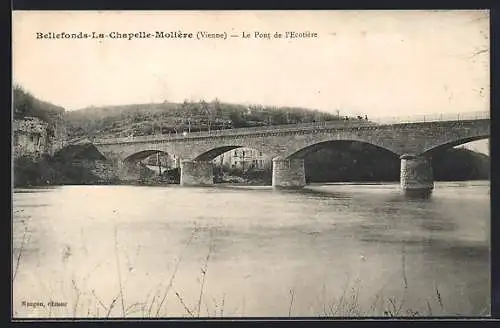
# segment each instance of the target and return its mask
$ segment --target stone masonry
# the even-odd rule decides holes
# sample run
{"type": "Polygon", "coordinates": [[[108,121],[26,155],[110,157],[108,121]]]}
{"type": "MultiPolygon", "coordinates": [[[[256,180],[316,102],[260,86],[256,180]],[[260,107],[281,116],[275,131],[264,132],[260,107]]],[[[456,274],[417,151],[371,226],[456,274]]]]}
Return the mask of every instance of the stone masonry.
{"type": "Polygon", "coordinates": [[[279,157],[273,158],[272,185],[278,188],[303,188],[306,184],[305,178],[304,161],[303,159],[284,159],[279,157]]]}
{"type": "Polygon", "coordinates": [[[406,194],[421,194],[423,195],[430,194],[434,187],[432,166],[430,158],[425,156],[403,155],[401,159],[400,182],[401,188],[406,194]]]}
{"type": "Polygon", "coordinates": [[[273,186],[278,187],[297,187],[304,184],[299,176],[301,171],[299,162],[290,161],[289,169],[293,171],[287,174],[284,160],[302,159],[310,152],[315,150],[323,144],[342,140],[365,142],[390,151],[400,156],[407,155],[402,160],[402,190],[413,189],[430,181],[432,174],[422,169],[427,160],[412,158],[425,158],[444,149],[465,143],[490,137],[490,119],[472,119],[472,120],[442,121],[379,125],[374,123],[362,123],[344,121],[313,124],[301,124],[275,127],[235,129],[196,133],[185,136],[150,136],[131,139],[104,139],[96,141],[95,145],[104,156],[119,162],[127,161],[131,158],[140,159],[136,154],[150,154],[159,151],[174,155],[185,161],[183,177],[183,185],[208,183],[208,168],[205,163],[212,160],[219,155],[230,150],[242,147],[248,147],[261,151],[275,159],[273,166],[273,186]],[[193,175],[192,180],[189,176],[190,171],[193,175]]]}
{"type": "Polygon", "coordinates": [[[213,185],[214,181],[213,172],[213,163],[208,161],[197,161],[183,160],[180,165],[181,169],[180,184],[183,186],[200,186],[213,185]]]}

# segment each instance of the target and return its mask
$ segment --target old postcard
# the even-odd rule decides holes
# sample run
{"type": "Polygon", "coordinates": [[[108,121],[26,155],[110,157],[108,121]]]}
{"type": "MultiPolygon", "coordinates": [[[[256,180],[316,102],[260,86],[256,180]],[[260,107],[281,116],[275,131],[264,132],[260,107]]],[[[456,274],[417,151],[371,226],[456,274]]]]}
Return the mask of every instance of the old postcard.
{"type": "Polygon", "coordinates": [[[488,10],[404,11],[14,11],[12,20],[13,78],[13,123],[12,318],[132,318],[373,317],[490,316],[490,157],[489,14],[488,10]]]}

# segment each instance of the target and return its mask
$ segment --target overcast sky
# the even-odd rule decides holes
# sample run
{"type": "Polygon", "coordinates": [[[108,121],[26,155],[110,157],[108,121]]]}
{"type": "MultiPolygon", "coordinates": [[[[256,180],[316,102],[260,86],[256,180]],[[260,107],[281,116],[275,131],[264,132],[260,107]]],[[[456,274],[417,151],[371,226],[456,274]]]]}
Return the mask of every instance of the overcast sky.
{"type": "Polygon", "coordinates": [[[489,15],[487,11],[331,11],[189,12],[13,12],[13,79],[37,97],[71,110],[92,106],[171,101],[219,99],[226,102],[300,106],[334,112],[338,109],[345,114],[366,114],[370,117],[399,116],[435,113],[449,114],[489,110],[489,15]],[[36,40],[36,32],[85,32],[89,33],[174,31],[195,32],[202,31],[235,34],[252,33],[251,39],[203,40],[145,39],[135,40],[36,40]],[[255,39],[252,34],[256,31],[273,33],[290,31],[318,33],[315,39],[255,39]]]}

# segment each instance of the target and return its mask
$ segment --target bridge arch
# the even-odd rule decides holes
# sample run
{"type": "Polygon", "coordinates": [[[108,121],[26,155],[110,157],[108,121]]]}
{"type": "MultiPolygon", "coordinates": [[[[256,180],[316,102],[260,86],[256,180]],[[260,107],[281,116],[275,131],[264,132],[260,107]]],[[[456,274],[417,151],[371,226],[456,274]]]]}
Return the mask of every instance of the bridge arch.
{"type": "Polygon", "coordinates": [[[431,157],[437,153],[450,148],[471,142],[476,141],[488,139],[490,138],[490,134],[488,133],[486,134],[481,134],[473,136],[458,138],[455,140],[450,141],[435,145],[431,146],[423,151],[422,155],[430,156],[431,157]]]}
{"type": "MultiPolygon", "coordinates": [[[[331,178],[336,175],[336,179],[343,178],[337,174],[343,175],[347,179],[359,179],[359,168],[356,162],[356,157],[361,157],[365,152],[376,153],[382,153],[382,157],[388,157],[392,159],[391,164],[387,168],[388,172],[392,172],[396,174],[399,172],[399,154],[392,150],[376,143],[365,140],[359,140],[362,138],[349,138],[345,135],[344,138],[336,138],[324,139],[317,142],[312,142],[303,147],[297,147],[296,150],[284,157],[278,157],[273,159],[273,186],[289,188],[300,188],[308,183],[307,180],[314,177],[320,179],[331,178]],[[336,173],[326,173],[336,171],[329,168],[330,164],[326,165],[323,158],[332,160],[331,155],[335,157],[341,155],[333,153],[325,153],[326,157],[317,157],[316,160],[307,156],[323,149],[337,151],[344,150],[352,154],[353,166],[349,166],[352,170],[344,171],[343,167],[336,173]],[[308,168],[311,164],[315,167],[312,171],[308,168]]],[[[361,175],[371,176],[374,180],[373,172],[368,172],[370,167],[376,167],[375,163],[379,160],[378,156],[374,158],[370,156],[370,161],[362,165],[367,169],[361,171],[361,175]]],[[[344,158],[338,157],[345,164],[344,158]]],[[[364,162],[365,157],[357,163],[364,162]]],[[[381,173],[380,174],[387,175],[387,173],[381,173]]],[[[391,178],[394,174],[390,173],[391,178]]]]}
{"type": "Polygon", "coordinates": [[[194,158],[195,161],[210,161],[225,153],[235,149],[242,148],[247,148],[256,150],[264,154],[268,154],[269,153],[264,150],[260,149],[260,147],[254,147],[256,146],[250,144],[248,145],[241,144],[239,145],[226,145],[218,147],[212,148],[203,152],[195,157],[194,158]]]}
{"type": "Polygon", "coordinates": [[[223,146],[211,149],[202,153],[194,158],[194,160],[199,161],[210,161],[227,152],[238,148],[243,148],[246,146],[237,145],[239,146],[232,145],[230,146],[223,146]]]}
{"type": "Polygon", "coordinates": [[[145,150],[139,151],[129,155],[123,159],[123,161],[128,163],[140,161],[150,156],[158,153],[163,154],[170,155],[168,152],[160,150],[156,150],[148,149],[149,150],[145,150]]]}
{"type": "Polygon", "coordinates": [[[295,151],[287,156],[286,155],[286,159],[304,159],[307,155],[330,146],[338,146],[346,149],[353,145],[369,145],[373,148],[399,157],[400,156],[391,149],[384,147],[380,145],[363,140],[355,139],[334,139],[332,140],[322,141],[315,143],[310,144],[306,146],[295,151]]]}
{"type": "Polygon", "coordinates": [[[201,181],[209,184],[210,163],[205,163],[223,153],[236,148],[245,147],[258,150],[273,158],[273,175],[276,170],[276,179],[272,181],[278,186],[300,186],[303,181],[297,177],[303,174],[303,161],[302,157],[313,151],[333,142],[355,141],[370,144],[401,156],[401,177],[402,185],[413,185],[417,188],[426,187],[431,181],[431,176],[420,169],[431,165],[426,157],[440,150],[476,140],[485,139],[490,136],[490,120],[485,118],[475,119],[387,124],[354,124],[342,122],[308,125],[275,127],[262,129],[222,130],[218,132],[192,134],[181,137],[140,137],[134,140],[104,140],[97,143],[98,149],[108,158],[119,163],[125,158],[129,160],[139,159],[163,150],[176,155],[185,163],[185,185],[194,185],[201,181]]]}
{"type": "Polygon", "coordinates": [[[137,150],[131,153],[126,154],[121,160],[119,160],[117,168],[121,179],[133,181],[146,180],[156,175],[164,176],[167,171],[177,168],[179,164],[176,158],[172,158],[170,153],[164,150],[151,148],[149,149],[137,150]],[[159,154],[163,155],[159,162],[152,155],[159,154]]]}

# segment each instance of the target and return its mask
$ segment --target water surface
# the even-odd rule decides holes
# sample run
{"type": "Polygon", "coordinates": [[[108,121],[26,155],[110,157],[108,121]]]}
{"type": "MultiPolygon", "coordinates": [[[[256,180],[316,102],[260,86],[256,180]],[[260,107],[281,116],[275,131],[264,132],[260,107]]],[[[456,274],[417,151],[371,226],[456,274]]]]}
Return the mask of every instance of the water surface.
{"type": "Polygon", "coordinates": [[[276,191],[268,187],[214,187],[202,188],[119,186],[68,186],[14,190],[13,252],[13,308],[15,317],[187,316],[311,316],[338,315],[488,315],[490,303],[490,208],[489,181],[437,183],[431,199],[408,199],[402,196],[398,184],[316,184],[299,191],[276,191]],[[49,300],[68,304],[58,307],[48,307],[49,300]],[[24,302],[42,302],[45,306],[27,306],[24,302]]]}

